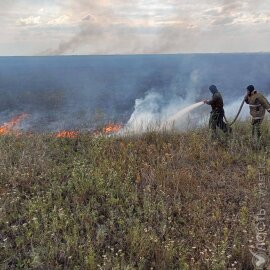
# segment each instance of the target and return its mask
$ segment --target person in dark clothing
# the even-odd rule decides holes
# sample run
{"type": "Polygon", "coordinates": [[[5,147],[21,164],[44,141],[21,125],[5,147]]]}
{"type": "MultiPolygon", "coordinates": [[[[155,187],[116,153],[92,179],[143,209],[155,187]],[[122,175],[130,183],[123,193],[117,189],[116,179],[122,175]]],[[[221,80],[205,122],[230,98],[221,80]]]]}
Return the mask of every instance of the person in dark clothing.
{"type": "Polygon", "coordinates": [[[209,127],[211,130],[211,135],[213,139],[217,139],[217,127],[218,127],[225,133],[231,133],[231,129],[223,120],[225,114],[224,109],[224,104],[222,96],[215,85],[210,85],[209,89],[212,94],[212,99],[210,100],[204,100],[204,103],[211,106],[212,108],[209,121],[209,127]]]}

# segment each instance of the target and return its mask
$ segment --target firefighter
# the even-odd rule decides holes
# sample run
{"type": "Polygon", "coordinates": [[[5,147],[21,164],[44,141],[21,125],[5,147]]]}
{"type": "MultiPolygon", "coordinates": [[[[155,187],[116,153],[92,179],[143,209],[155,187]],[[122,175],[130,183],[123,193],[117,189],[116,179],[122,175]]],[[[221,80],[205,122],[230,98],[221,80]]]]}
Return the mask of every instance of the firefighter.
{"type": "Polygon", "coordinates": [[[252,134],[253,138],[257,140],[261,138],[261,125],[263,121],[265,115],[266,109],[270,114],[270,104],[268,100],[260,93],[257,91],[253,85],[249,85],[247,88],[247,94],[245,98],[245,102],[249,105],[250,109],[250,113],[252,117],[252,134]]]}
{"type": "Polygon", "coordinates": [[[210,85],[209,89],[212,94],[212,99],[210,100],[204,100],[204,103],[211,106],[212,108],[209,121],[209,127],[211,130],[211,135],[213,139],[217,139],[217,127],[218,127],[226,134],[230,133],[231,132],[231,128],[227,126],[227,124],[223,121],[224,115],[224,104],[222,96],[215,85],[210,85]]]}

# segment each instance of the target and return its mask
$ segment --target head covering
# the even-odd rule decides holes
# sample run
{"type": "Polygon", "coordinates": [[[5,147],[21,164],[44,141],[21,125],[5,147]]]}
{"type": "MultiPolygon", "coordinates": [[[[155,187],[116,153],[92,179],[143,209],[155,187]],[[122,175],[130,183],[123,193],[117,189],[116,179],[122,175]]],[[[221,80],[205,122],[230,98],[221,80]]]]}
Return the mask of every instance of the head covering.
{"type": "Polygon", "coordinates": [[[253,85],[249,85],[247,88],[247,89],[249,92],[253,92],[255,89],[253,85]]]}
{"type": "Polygon", "coordinates": [[[209,89],[213,95],[214,94],[217,92],[218,92],[218,90],[216,86],[215,85],[211,85],[209,88],[209,89]]]}

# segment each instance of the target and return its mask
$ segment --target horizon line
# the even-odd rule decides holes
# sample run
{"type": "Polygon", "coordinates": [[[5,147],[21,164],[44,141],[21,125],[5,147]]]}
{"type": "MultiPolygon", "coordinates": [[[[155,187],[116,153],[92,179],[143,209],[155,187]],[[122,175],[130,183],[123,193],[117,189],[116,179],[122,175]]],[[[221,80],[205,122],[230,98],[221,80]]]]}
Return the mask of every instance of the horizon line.
{"type": "Polygon", "coordinates": [[[68,57],[85,56],[89,56],[93,57],[98,56],[96,57],[101,56],[105,57],[106,56],[110,57],[115,56],[156,56],[161,55],[159,56],[165,55],[163,56],[170,55],[207,55],[212,54],[210,55],[225,54],[270,54],[270,52],[259,51],[257,52],[191,52],[171,53],[148,53],[128,54],[69,54],[49,55],[0,55],[1,58],[8,57],[68,57]]]}

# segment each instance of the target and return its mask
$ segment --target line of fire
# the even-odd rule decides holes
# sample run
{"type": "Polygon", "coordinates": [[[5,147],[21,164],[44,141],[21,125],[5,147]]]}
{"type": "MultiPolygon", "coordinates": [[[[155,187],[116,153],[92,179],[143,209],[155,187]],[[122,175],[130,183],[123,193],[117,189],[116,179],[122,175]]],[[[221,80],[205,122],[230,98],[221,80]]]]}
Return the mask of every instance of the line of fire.
{"type": "MultiPolygon", "coordinates": [[[[22,123],[26,118],[31,117],[29,114],[25,113],[21,113],[21,114],[15,116],[9,121],[0,126],[0,136],[9,135],[19,136],[24,134],[19,128],[22,123]]],[[[120,131],[123,127],[123,125],[118,123],[107,123],[103,128],[99,130],[95,130],[93,133],[97,135],[108,134],[114,134],[120,131]]],[[[53,137],[60,138],[69,138],[71,139],[76,138],[80,135],[80,131],[70,130],[62,130],[52,134],[53,137]]]]}

